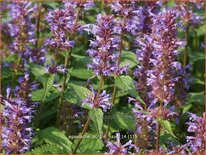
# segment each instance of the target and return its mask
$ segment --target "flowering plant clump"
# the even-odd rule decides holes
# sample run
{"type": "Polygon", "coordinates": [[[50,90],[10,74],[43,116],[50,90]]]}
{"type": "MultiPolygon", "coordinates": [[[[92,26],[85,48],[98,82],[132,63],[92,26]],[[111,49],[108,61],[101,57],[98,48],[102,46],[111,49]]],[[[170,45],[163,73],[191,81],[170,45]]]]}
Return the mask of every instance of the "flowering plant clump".
{"type": "Polygon", "coordinates": [[[1,76],[1,126],[2,154],[147,154],[206,154],[206,130],[204,100],[205,100],[204,51],[205,28],[204,24],[205,16],[205,2],[191,0],[184,2],[165,0],[147,1],[103,0],[99,1],[91,0],[63,0],[47,2],[23,0],[11,0],[1,2],[2,23],[1,48],[2,63],[1,76]]]}

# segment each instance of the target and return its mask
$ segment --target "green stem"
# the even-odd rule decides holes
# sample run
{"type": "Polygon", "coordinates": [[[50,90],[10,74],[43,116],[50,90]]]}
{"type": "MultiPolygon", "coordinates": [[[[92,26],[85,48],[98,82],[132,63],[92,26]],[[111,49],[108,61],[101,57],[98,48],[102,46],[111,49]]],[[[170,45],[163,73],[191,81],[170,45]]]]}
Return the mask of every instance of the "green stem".
{"type": "MultiPolygon", "coordinates": [[[[60,95],[58,107],[57,114],[56,126],[58,127],[60,124],[60,118],[61,120],[60,116],[63,103],[64,99],[64,93],[66,89],[67,74],[64,74],[62,87],[61,91],[61,95],[60,95]]],[[[64,66],[65,68],[69,68],[67,67],[70,66],[71,60],[70,62],[71,58],[71,55],[72,51],[71,49],[67,52],[69,52],[67,56],[65,57],[64,66]]]]}
{"type": "MultiPolygon", "coordinates": [[[[156,152],[158,153],[159,152],[160,142],[160,135],[161,127],[159,119],[158,121],[156,133],[157,138],[156,141],[156,152]]],[[[163,102],[160,102],[160,107],[162,110],[163,106],[163,102]]]]}
{"type": "MultiPolygon", "coordinates": [[[[80,135],[80,138],[75,147],[75,148],[72,153],[75,154],[81,143],[83,137],[88,128],[89,124],[91,120],[91,119],[88,115],[88,118],[80,135]]],[[[101,74],[100,79],[100,81],[97,95],[95,99],[96,101],[98,99],[101,92],[104,81],[104,78],[101,74]]]]}
{"type": "MultiPolygon", "coordinates": [[[[120,68],[121,56],[123,45],[123,32],[121,35],[120,47],[119,51],[119,55],[117,63],[117,69],[118,69],[120,68]]],[[[114,105],[116,97],[117,91],[117,86],[115,82],[114,85],[113,90],[112,101],[112,105],[114,105]]],[[[111,119],[112,115],[111,117],[111,111],[109,114],[108,127],[106,132],[106,136],[105,138],[107,139],[109,134],[111,123],[111,119]]],[[[123,20],[122,24],[123,23],[122,27],[124,28],[125,27],[126,17],[124,17],[123,20]]],[[[113,78],[116,79],[116,78],[117,77],[113,78]]]]}
{"type": "Polygon", "coordinates": [[[101,12],[105,11],[104,10],[104,2],[105,4],[104,0],[101,0],[101,12]]]}
{"type": "Polygon", "coordinates": [[[83,137],[85,133],[88,128],[89,124],[91,120],[89,116],[84,126],[82,133],[80,134],[80,138],[76,145],[76,146],[72,153],[75,154],[81,143],[83,137]]]}
{"type": "Polygon", "coordinates": [[[156,152],[159,152],[160,138],[160,133],[161,127],[160,122],[158,122],[157,126],[156,135],[157,133],[156,146],[156,152]]]}
{"type": "MultiPolygon", "coordinates": [[[[61,123],[61,119],[60,116],[63,103],[64,99],[64,95],[66,88],[67,74],[65,74],[63,78],[64,78],[63,81],[61,92],[61,93],[58,106],[57,115],[56,126],[59,127],[61,123]]],[[[64,66],[67,70],[68,68],[71,64],[71,59],[72,49],[70,48],[68,52],[68,55],[66,55],[64,63],[64,66]]],[[[75,20],[75,25],[77,25],[78,20],[80,11],[80,7],[79,9],[78,7],[77,12],[75,20]]],[[[72,39],[74,39],[74,32],[72,35],[72,39]]]]}

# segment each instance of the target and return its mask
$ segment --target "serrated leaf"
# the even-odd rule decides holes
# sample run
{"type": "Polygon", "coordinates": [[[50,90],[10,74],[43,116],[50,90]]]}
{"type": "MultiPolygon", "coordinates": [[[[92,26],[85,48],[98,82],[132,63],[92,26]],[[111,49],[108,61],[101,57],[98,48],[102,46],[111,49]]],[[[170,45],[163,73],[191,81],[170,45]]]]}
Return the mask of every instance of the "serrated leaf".
{"type": "Polygon", "coordinates": [[[46,98],[51,87],[52,87],[54,80],[55,76],[56,75],[47,73],[43,75],[38,78],[41,83],[43,84],[44,90],[43,95],[44,93],[42,101],[44,101],[46,98]]]}
{"type": "MultiPolygon", "coordinates": [[[[85,133],[85,135],[84,135],[81,143],[77,151],[77,153],[87,153],[89,154],[94,153],[98,153],[98,151],[102,149],[104,146],[104,145],[100,137],[99,136],[99,135],[92,134],[90,133],[85,133]]],[[[76,140],[75,143],[77,142],[76,140]]]]}
{"type": "Polygon", "coordinates": [[[130,93],[135,96],[136,94],[135,86],[134,85],[133,81],[131,77],[126,75],[127,76],[123,75],[122,76],[118,76],[115,80],[115,82],[118,88],[127,92],[130,93]]]}
{"type": "Polygon", "coordinates": [[[77,69],[73,69],[70,71],[70,75],[77,78],[86,80],[92,77],[93,76],[93,72],[90,70],[82,68],[75,68],[77,69]]]}
{"type": "Polygon", "coordinates": [[[131,95],[137,99],[144,104],[145,104],[144,102],[140,97],[138,93],[135,88],[133,80],[130,76],[126,75],[120,75],[122,76],[118,76],[115,80],[115,82],[118,88],[122,90],[123,92],[127,92],[130,96],[131,95]]]}
{"type": "Polygon", "coordinates": [[[80,99],[84,100],[87,96],[91,94],[91,91],[88,89],[82,86],[77,85],[73,84],[70,84],[70,85],[74,90],[76,93],[80,98],[80,99]]]}
{"type": "Polygon", "coordinates": [[[136,54],[129,51],[122,51],[121,57],[121,61],[120,66],[124,66],[128,64],[129,64],[129,68],[133,68],[133,67],[137,66],[138,62],[136,58],[136,54]]]}
{"type": "Polygon", "coordinates": [[[101,109],[97,108],[98,109],[91,109],[89,112],[89,116],[94,124],[94,125],[96,129],[100,136],[101,135],[102,135],[103,130],[102,132],[103,120],[103,113],[101,109]]]}
{"type": "Polygon", "coordinates": [[[47,73],[45,67],[39,65],[33,64],[30,65],[31,72],[35,77],[39,77],[47,73]]]}
{"type": "Polygon", "coordinates": [[[194,92],[189,94],[191,95],[188,97],[187,103],[190,104],[188,103],[193,103],[197,104],[202,105],[204,104],[205,96],[204,97],[204,92],[201,92],[199,93],[194,92]]]}
{"type": "Polygon", "coordinates": [[[192,108],[192,104],[188,104],[184,106],[182,112],[183,114],[187,112],[192,108]]]}
{"type": "Polygon", "coordinates": [[[71,147],[72,147],[72,143],[70,141],[65,135],[65,134],[56,128],[52,127],[49,127],[39,132],[38,134],[39,138],[44,140],[46,144],[54,145],[54,144],[59,146],[62,147],[64,152],[70,153],[72,152],[71,147]]]}
{"type": "Polygon", "coordinates": [[[44,89],[40,89],[38,90],[32,91],[32,101],[42,101],[42,100],[44,96],[44,89]]]}
{"type": "Polygon", "coordinates": [[[114,128],[118,127],[118,129],[123,129],[134,130],[136,126],[135,124],[135,120],[132,114],[131,113],[115,112],[114,112],[112,116],[113,120],[115,120],[112,125],[114,128]]]}
{"type": "Polygon", "coordinates": [[[159,121],[162,127],[167,133],[176,138],[176,137],[173,132],[172,130],[171,123],[169,121],[165,120],[161,120],[159,121]]]}

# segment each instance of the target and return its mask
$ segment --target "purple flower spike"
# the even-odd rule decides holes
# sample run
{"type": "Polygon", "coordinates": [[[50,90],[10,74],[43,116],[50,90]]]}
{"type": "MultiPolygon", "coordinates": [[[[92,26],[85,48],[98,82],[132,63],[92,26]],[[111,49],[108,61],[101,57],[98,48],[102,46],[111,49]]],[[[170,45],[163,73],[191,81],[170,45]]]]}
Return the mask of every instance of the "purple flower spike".
{"type": "Polygon", "coordinates": [[[120,141],[120,133],[116,133],[116,142],[112,142],[108,141],[107,144],[108,149],[109,147],[109,152],[105,153],[108,154],[126,154],[130,153],[129,150],[129,149],[133,147],[132,141],[130,139],[126,144],[122,145],[120,141]]]}
{"type": "Polygon", "coordinates": [[[113,16],[109,15],[100,15],[100,13],[97,17],[97,25],[94,25],[90,24],[85,26],[84,29],[85,30],[94,35],[95,39],[90,41],[90,45],[91,49],[87,50],[87,52],[92,59],[92,64],[88,64],[88,68],[92,69],[96,75],[100,75],[109,76],[113,74],[120,72],[124,72],[122,71],[117,71],[117,65],[116,63],[119,56],[118,52],[117,51],[119,48],[120,38],[117,31],[118,24],[117,23],[113,16]]]}
{"type": "Polygon", "coordinates": [[[102,93],[98,96],[97,97],[97,92],[94,91],[92,87],[92,94],[86,98],[83,102],[83,105],[88,104],[91,106],[89,107],[96,108],[102,108],[105,113],[109,108],[110,110],[112,103],[110,101],[110,95],[105,92],[107,91],[103,90],[102,93]]]}
{"type": "MultiPolygon", "coordinates": [[[[2,146],[4,150],[5,150],[7,154],[16,153],[23,153],[29,150],[30,148],[32,138],[33,134],[33,129],[29,127],[29,123],[33,120],[32,119],[34,112],[34,108],[36,107],[36,103],[34,102],[30,102],[28,98],[25,99],[23,95],[21,99],[21,93],[17,94],[16,91],[12,91],[14,92],[12,95],[11,89],[7,89],[7,96],[6,98],[2,97],[4,106],[2,124],[2,146]]],[[[23,89],[19,89],[20,92],[23,89]]]]}
{"type": "Polygon", "coordinates": [[[30,43],[34,44],[36,40],[35,39],[35,24],[31,22],[34,18],[34,13],[36,10],[36,6],[33,5],[32,2],[24,1],[19,1],[17,2],[13,2],[8,5],[9,11],[11,18],[7,25],[8,25],[10,34],[13,39],[13,40],[10,47],[11,49],[11,53],[13,54],[15,53],[19,55],[20,56],[24,56],[24,54],[29,43],[30,43]]]}
{"type": "Polygon", "coordinates": [[[50,10],[48,14],[45,18],[49,24],[51,32],[52,32],[53,36],[53,37],[46,40],[46,45],[47,45],[53,48],[57,48],[62,50],[66,50],[73,47],[74,45],[74,41],[71,41],[67,39],[67,34],[76,32],[79,27],[75,21],[76,17],[75,16],[75,10],[63,9],[61,10],[58,9],[54,10],[50,10]]]}
{"type": "Polygon", "coordinates": [[[163,102],[164,104],[168,104],[174,98],[176,82],[177,77],[176,74],[181,68],[181,64],[180,63],[176,61],[178,52],[176,52],[179,47],[185,44],[184,43],[177,39],[177,33],[176,14],[174,10],[170,9],[166,10],[165,9],[153,18],[152,30],[152,34],[151,34],[153,42],[153,46],[154,48],[152,52],[152,56],[149,61],[154,67],[151,69],[147,71],[147,86],[151,86],[151,90],[150,95],[154,97],[153,101],[156,102],[163,102]]]}

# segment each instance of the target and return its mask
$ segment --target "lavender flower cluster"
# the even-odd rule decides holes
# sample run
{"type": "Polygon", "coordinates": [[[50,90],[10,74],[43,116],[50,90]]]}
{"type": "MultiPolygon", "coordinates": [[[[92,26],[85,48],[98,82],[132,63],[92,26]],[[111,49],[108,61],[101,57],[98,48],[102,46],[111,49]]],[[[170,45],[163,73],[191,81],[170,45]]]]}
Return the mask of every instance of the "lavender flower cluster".
{"type": "Polygon", "coordinates": [[[87,25],[85,26],[85,30],[94,35],[95,39],[96,40],[90,40],[90,46],[93,48],[86,51],[92,59],[92,64],[88,64],[88,68],[92,69],[96,75],[100,75],[109,76],[113,73],[117,72],[117,66],[116,62],[119,56],[117,52],[116,52],[119,48],[120,38],[118,34],[119,33],[118,28],[119,28],[116,21],[112,15],[98,15],[97,18],[97,25],[87,25]]]}
{"type": "Polygon", "coordinates": [[[34,115],[35,109],[38,104],[37,102],[32,102],[31,99],[31,91],[37,89],[37,85],[29,82],[29,77],[27,73],[24,77],[20,77],[19,80],[20,86],[17,86],[13,91],[11,88],[7,88],[7,95],[6,97],[2,97],[4,107],[2,123],[2,146],[5,150],[7,154],[16,153],[23,153],[30,149],[30,146],[33,135],[33,130],[30,126],[30,124],[34,115]]]}
{"type": "Polygon", "coordinates": [[[7,24],[9,28],[11,37],[14,38],[14,39],[11,45],[11,52],[13,53],[17,53],[19,57],[20,56],[24,56],[24,54],[26,50],[26,45],[29,43],[35,44],[35,26],[32,22],[32,18],[34,18],[33,12],[37,11],[36,10],[36,8],[31,2],[21,1],[20,2],[12,3],[8,5],[8,7],[10,11],[11,21],[7,24]]]}

